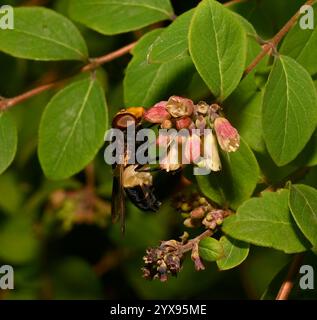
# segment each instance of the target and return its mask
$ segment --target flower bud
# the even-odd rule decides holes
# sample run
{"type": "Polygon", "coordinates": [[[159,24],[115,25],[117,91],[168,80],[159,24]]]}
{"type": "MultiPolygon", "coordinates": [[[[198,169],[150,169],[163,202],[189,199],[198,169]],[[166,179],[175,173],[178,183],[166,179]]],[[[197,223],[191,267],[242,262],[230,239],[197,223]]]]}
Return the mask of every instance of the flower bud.
{"type": "Polygon", "coordinates": [[[186,218],[188,219],[185,219],[183,223],[185,227],[186,226],[188,228],[195,228],[195,224],[194,226],[192,219],[190,218],[186,218]]]}
{"type": "Polygon", "coordinates": [[[219,117],[215,119],[214,123],[214,127],[217,137],[218,142],[222,150],[223,150],[227,152],[236,152],[240,145],[240,137],[238,132],[230,123],[227,119],[222,117],[219,117]]]}
{"type": "Polygon", "coordinates": [[[164,129],[171,129],[173,126],[173,124],[171,120],[168,119],[164,120],[161,124],[161,128],[164,129]]]}
{"type": "Polygon", "coordinates": [[[149,109],[144,113],[144,120],[145,120],[151,123],[161,123],[165,120],[166,120],[170,119],[170,115],[166,108],[166,101],[161,101],[149,109]]]}
{"type": "Polygon", "coordinates": [[[200,114],[202,115],[206,115],[208,112],[210,106],[205,102],[204,101],[200,101],[197,105],[196,107],[196,111],[200,114]]]}
{"type": "Polygon", "coordinates": [[[203,207],[199,207],[195,209],[191,212],[191,214],[190,215],[192,219],[200,219],[204,218],[205,214],[205,211],[203,207]]]}
{"type": "Polygon", "coordinates": [[[190,127],[193,122],[191,118],[187,116],[180,118],[176,120],[176,126],[177,130],[186,129],[190,127]]]}
{"type": "Polygon", "coordinates": [[[206,121],[205,117],[204,117],[200,115],[201,116],[198,116],[195,122],[196,128],[199,129],[201,134],[203,134],[204,130],[206,127],[206,121]]]}
{"type": "Polygon", "coordinates": [[[173,96],[171,97],[170,97],[167,103],[166,107],[171,116],[175,118],[186,116],[191,116],[194,110],[194,104],[192,100],[185,98],[177,96],[173,96]]]}

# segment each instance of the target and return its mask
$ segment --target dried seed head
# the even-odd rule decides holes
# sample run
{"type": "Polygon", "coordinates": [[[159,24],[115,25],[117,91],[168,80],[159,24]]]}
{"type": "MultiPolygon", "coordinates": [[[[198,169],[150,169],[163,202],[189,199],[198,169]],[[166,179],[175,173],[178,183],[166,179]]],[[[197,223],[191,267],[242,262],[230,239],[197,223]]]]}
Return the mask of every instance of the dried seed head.
{"type": "Polygon", "coordinates": [[[181,244],[175,240],[169,241],[163,241],[159,247],[155,248],[151,248],[147,249],[146,254],[143,258],[145,265],[142,269],[143,273],[143,277],[147,279],[158,279],[163,282],[167,280],[169,275],[176,276],[180,269],[181,271],[183,254],[178,249],[181,244]]]}

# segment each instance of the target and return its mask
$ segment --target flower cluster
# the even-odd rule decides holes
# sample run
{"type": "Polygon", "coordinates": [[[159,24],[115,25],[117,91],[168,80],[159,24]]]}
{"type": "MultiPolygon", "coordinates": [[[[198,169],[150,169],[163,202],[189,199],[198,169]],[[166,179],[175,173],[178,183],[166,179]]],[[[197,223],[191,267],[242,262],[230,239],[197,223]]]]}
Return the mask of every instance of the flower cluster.
{"type": "Polygon", "coordinates": [[[180,212],[185,219],[184,221],[184,225],[189,228],[194,228],[198,227],[203,226],[207,229],[215,230],[217,226],[221,225],[225,217],[230,216],[231,212],[227,210],[219,209],[204,197],[201,197],[199,194],[195,193],[187,197],[181,194],[176,197],[175,201],[177,210],[180,212]]]}
{"type": "Polygon", "coordinates": [[[145,265],[142,269],[144,278],[149,280],[154,279],[158,279],[163,282],[168,280],[168,275],[176,276],[179,271],[181,270],[182,264],[183,253],[179,250],[181,243],[175,240],[170,240],[168,241],[162,241],[160,246],[156,248],[151,248],[147,249],[146,254],[143,258],[145,265]]]}
{"type": "Polygon", "coordinates": [[[181,241],[172,240],[166,241],[162,241],[159,247],[147,249],[146,254],[143,258],[145,265],[142,269],[143,273],[143,277],[149,280],[158,279],[162,281],[166,281],[169,275],[176,276],[181,270],[183,258],[187,252],[191,252],[191,259],[194,263],[196,271],[204,270],[205,268],[199,252],[199,244],[201,240],[213,236],[216,231],[218,226],[222,224],[224,218],[233,213],[229,210],[218,209],[217,207],[204,197],[195,192],[191,192],[187,194],[178,194],[174,200],[175,206],[185,219],[184,225],[191,228],[203,226],[205,229],[203,233],[189,240],[189,233],[186,232],[180,237],[181,241]]]}
{"type": "MultiPolygon", "coordinates": [[[[166,101],[162,101],[156,104],[144,113],[144,120],[151,123],[157,124],[163,129],[175,129],[179,131],[184,129],[189,131],[189,137],[187,137],[184,145],[183,153],[187,162],[184,163],[195,163],[198,167],[205,168],[214,171],[219,171],[221,167],[220,159],[218,151],[218,145],[226,152],[235,152],[239,148],[240,142],[240,137],[238,131],[232,126],[228,120],[221,115],[221,107],[217,104],[210,105],[203,101],[196,104],[190,99],[177,96],[172,96],[166,101]],[[209,129],[212,133],[207,135],[205,129],[209,129]]],[[[161,168],[167,171],[177,170],[180,166],[177,158],[177,162],[163,161],[161,168]]],[[[167,139],[161,139],[157,142],[160,147],[171,142],[167,139]]],[[[169,154],[167,158],[170,159],[179,155],[173,154],[169,154]]],[[[172,148],[170,153],[176,153],[178,149],[172,148]]],[[[178,139],[179,144],[183,143],[185,139],[178,139]]]]}

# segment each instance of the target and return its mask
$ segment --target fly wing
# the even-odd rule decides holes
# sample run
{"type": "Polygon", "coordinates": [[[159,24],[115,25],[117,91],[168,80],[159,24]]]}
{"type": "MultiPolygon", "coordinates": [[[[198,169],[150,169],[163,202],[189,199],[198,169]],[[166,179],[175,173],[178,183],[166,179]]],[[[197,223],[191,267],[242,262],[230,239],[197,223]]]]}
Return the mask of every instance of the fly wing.
{"type": "Polygon", "coordinates": [[[112,202],[111,211],[112,221],[115,222],[119,219],[120,221],[122,234],[123,233],[125,232],[125,197],[124,193],[123,182],[122,183],[124,167],[123,165],[118,165],[115,169],[113,180],[112,195],[112,202]]]}

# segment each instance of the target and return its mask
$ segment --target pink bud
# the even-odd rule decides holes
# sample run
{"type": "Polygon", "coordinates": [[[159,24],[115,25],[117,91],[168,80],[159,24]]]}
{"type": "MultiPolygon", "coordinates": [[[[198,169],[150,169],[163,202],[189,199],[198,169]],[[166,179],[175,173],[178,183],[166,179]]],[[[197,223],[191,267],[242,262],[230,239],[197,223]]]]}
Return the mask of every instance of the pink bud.
{"type": "Polygon", "coordinates": [[[214,123],[214,127],[217,137],[218,142],[222,150],[223,150],[227,152],[236,152],[240,145],[240,137],[238,132],[230,123],[227,119],[222,117],[219,117],[215,119],[214,123]]]}
{"type": "Polygon", "coordinates": [[[149,109],[144,113],[144,119],[149,122],[152,123],[161,123],[165,120],[166,120],[170,119],[170,115],[166,108],[166,101],[161,101],[149,109]]]}
{"type": "Polygon", "coordinates": [[[196,128],[200,130],[201,133],[203,133],[205,128],[206,128],[206,123],[207,125],[205,117],[201,116],[198,116],[195,122],[196,128]]]}
{"type": "Polygon", "coordinates": [[[171,116],[175,118],[186,116],[191,116],[194,110],[194,104],[192,100],[185,98],[177,96],[173,96],[171,97],[170,97],[167,103],[166,107],[171,116]]]}
{"type": "Polygon", "coordinates": [[[176,120],[176,127],[178,130],[185,129],[190,127],[192,123],[192,119],[190,117],[186,116],[181,118],[180,118],[176,120]]]}

